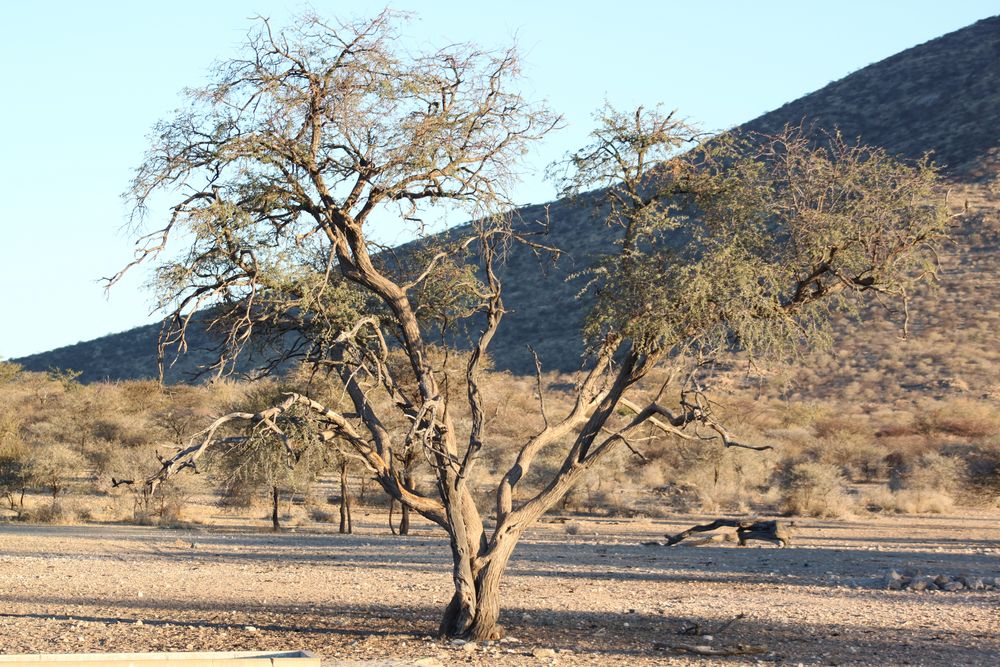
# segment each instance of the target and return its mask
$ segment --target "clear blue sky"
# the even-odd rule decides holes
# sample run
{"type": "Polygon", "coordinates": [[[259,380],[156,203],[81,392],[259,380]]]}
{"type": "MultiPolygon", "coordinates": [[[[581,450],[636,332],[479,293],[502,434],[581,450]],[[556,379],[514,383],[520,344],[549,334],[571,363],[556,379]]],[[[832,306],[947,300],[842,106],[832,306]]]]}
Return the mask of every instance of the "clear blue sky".
{"type": "MultiPolygon", "coordinates": [[[[131,241],[122,229],[127,211],[120,197],[144,151],[146,134],[155,122],[178,106],[182,87],[202,84],[211,61],[235,54],[255,13],[268,16],[281,25],[305,4],[265,1],[37,2],[5,3],[0,51],[3,93],[0,108],[0,357],[11,358],[97,337],[149,322],[152,296],[142,288],[147,274],[136,273],[105,297],[98,279],[113,273],[130,259],[131,241]]],[[[516,38],[524,55],[527,92],[566,116],[567,128],[551,136],[532,158],[516,198],[522,203],[550,201],[555,192],[540,176],[545,165],[584,142],[592,114],[606,98],[620,107],[661,102],[709,129],[723,129],[752,118],[885,57],[1000,11],[997,0],[922,0],[810,2],[579,0],[506,0],[495,2],[398,0],[390,6],[417,14],[406,30],[409,38],[429,46],[471,40],[489,47],[503,47],[516,38]]],[[[364,16],[377,12],[386,2],[317,2],[310,6],[322,14],[364,16]]]]}

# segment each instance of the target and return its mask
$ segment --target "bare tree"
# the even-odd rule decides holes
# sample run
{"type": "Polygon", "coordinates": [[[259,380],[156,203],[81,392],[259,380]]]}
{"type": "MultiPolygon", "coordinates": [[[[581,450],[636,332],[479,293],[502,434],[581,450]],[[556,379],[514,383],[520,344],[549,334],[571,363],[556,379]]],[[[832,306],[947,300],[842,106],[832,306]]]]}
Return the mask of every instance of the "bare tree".
{"type": "Polygon", "coordinates": [[[631,439],[647,421],[678,438],[717,441],[728,447],[753,447],[734,438],[715,418],[697,372],[727,350],[746,349],[755,359],[821,340],[832,309],[851,308],[860,295],[905,296],[908,285],[933,271],[932,248],[945,226],[940,208],[927,204],[935,174],[925,165],[903,166],[879,151],[846,144],[835,137],[818,148],[793,131],[777,138],[719,138],[699,146],[697,132],[668,114],[640,109],[631,115],[605,110],[592,145],[571,156],[561,174],[567,195],[594,187],[607,223],[622,227],[622,242],[589,274],[596,299],[585,332],[591,349],[568,413],[544,416],[544,428],[526,438],[495,492],[495,522],[484,522],[468,483],[489,440],[482,388],[485,357],[505,312],[497,267],[513,243],[557,254],[510,222],[507,186],[527,145],[553,127],[556,118],[517,95],[515,52],[487,53],[456,45],[431,54],[405,55],[395,45],[397,17],[388,11],[368,21],[332,24],[310,16],[280,34],[265,21],[250,35],[245,56],[220,65],[213,85],[190,92],[191,107],[158,126],[156,139],[130,190],[139,211],[156,191],[178,193],[167,226],[144,239],[135,262],[163,255],[169,239],[180,231],[187,250],[159,264],[160,304],[172,313],[161,343],[185,347],[185,331],[194,313],[211,305],[209,321],[225,338],[214,370],[223,373],[252,341],[270,341],[275,361],[300,356],[337,377],[343,398],[325,403],[292,391],[271,408],[223,416],[172,457],[147,481],[151,489],[195,461],[234,427],[269,431],[293,458],[301,453],[288,431],[308,411],[317,424],[316,442],[340,442],[362,459],[388,495],[441,527],[449,536],[455,590],[441,621],[441,634],[479,640],[500,637],[500,579],[523,532],[617,447],[636,447],[631,439]],[[447,205],[464,205],[477,222],[451,233],[419,262],[396,262],[375,243],[375,223],[417,225],[447,205]],[[448,381],[432,342],[461,318],[477,326],[461,388],[448,381]],[[537,493],[524,493],[522,483],[542,450],[562,450],[562,464],[537,493]],[[420,451],[434,472],[436,494],[420,493],[406,474],[401,452],[420,451]],[[671,365],[681,380],[675,406],[666,403],[667,386],[647,391],[640,382],[657,363],[671,365]],[[468,405],[468,424],[454,419],[459,401],[468,405]],[[405,369],[391,364],[392,348],[402,351],[405,369]],[[631,391],[631,416],[618,410],[631,391]]]}

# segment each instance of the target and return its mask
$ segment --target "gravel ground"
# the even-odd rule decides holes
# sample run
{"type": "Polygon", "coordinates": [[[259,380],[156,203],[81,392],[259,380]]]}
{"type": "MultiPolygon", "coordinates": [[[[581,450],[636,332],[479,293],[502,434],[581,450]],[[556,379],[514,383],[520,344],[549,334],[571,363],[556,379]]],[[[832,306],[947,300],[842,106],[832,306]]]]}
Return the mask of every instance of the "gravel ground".
{"type": "Polygon", "coordinates": [[[884,517],[857,521],[800,521],[794,546],[782,549],[762,544],[742,549],[728,543],[671,547],[641,545],[706,519],[693,515],[666,521],[573,518],[573,535],[559,522],[542,524],[525,536],[505,581],[503,619],[510,638],[488,646],[465,646],[432,637],[451,588],[448,546],[430,526],[418,525],[413,535],[401,539],[386,534],[382,517],[374,514],[359,522],[360,531],[348,537],[330,533],[324,527],[277,534],[231,527],[168,530],[115,525],[55,526],[0,524],[0,653],[308,649],[324,657],[324,664],[462,665],[734,665],[739,664],[1000,665],[1000,590],[927,591],[885,590],[886,575],[894,569],[933,575],[1000,577],[1000,516],[972,512],[963,516],[884,517]],[[733,652],[759,649],[758,654],[702,657],[683,652],[692,645],[733,652]]]}

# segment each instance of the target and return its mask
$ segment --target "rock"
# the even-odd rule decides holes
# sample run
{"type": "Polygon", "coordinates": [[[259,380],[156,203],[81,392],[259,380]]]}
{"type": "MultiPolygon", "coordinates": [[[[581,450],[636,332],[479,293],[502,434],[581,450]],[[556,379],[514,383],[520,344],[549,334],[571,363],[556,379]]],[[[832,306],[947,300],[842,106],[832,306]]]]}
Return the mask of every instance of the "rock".
{"type": "Polygon", "coordinates": [[[905,577],[894,569],[887,574],[885,582],[885,588],[888,590],[902,590],[910,580],[910,577],[905,577]]]}
{"type": "Polygon", "coordinates": [[[940,588],[945,591],[952,592],[963,590],[965,589],[965,585],[959,581],[949,581],[941,586],[940,588]]]}
{"type": "Polygon", "coordinates": [[[937,588],[933,580],[930,576],[923,575],[925,576],[919,576],[912,579],[907,587],[910,590],[919,592],[927,590],[936,590],[937,588]]]}
{"type": "Polygon", "coordinates": [[[556,658],[556,651],[550,648],[535,648],[530,652],[533,657],[542,659],[547,658],[556,658]]]}
{"type": "Polygon", "coordinates": [[[462,650],[467,653],[474,653],[478,648],[478,644],[475,642],[467,642],[462,646],[462,650]]]}
{"type": "Polygon", "coordinates": [[[244,626],[244,630],[251,633],[256,632],[259,630],[255,627],[251,625],[246,625],[248,626],[244,626]]]}

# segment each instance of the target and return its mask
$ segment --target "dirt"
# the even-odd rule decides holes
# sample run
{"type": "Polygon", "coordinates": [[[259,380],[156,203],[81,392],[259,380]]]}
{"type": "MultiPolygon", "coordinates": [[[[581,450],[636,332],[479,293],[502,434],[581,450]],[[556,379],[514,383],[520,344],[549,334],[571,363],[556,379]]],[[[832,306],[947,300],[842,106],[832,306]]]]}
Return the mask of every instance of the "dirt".
{"type": "Polygon", "coordinates": [[[733,665],[737,664],[1000,665],[1000,590],[886,591],[886,575],[893,569],[932,575],[1000,577],[1000,516],[980,512],[956,516],[885,517],[853,521],[799,521],[793,546],[782,549],[759,542],[743,549],[727,542],[671,547],[642,545],[707,519],[698,515],[664,521],[581,518],[541,524],[525,536],[504,583],[506,640],[486,646],[471,646],[435,639],[434,632],[451,589],[449,550],[437,531],[420,523],[410,537],[389,536],[382,516],[374,513],[358,522],[356,535],[341,536],[322,526],[275,534],[248,527],[221,526],[174,530],[113,525],[45,526],[0,523],[0,653],[307,649],[324,657],[324,664],[475,665],[733,665]],[[699,650],[759,653],[704,657],[684,651],[699,650]]]}

